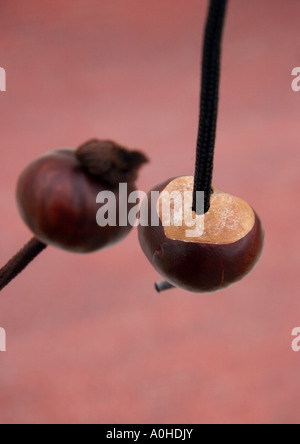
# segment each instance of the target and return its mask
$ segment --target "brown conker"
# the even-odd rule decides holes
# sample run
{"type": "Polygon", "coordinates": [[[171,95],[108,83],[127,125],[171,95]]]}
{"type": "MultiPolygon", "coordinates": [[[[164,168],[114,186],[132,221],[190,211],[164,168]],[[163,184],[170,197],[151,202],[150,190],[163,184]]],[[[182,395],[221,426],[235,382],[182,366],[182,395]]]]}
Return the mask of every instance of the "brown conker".
{"type": "Polygon", "coordinates": [[[22,218],[34,234],[36,238],[45,243],[76,253],[88,253],[111,246],[122,240],[129,233],[132,228],[129,223],[125,226],[119,226],[119,207],[125,203],[129,211],[133,205],[126,202],[120,202],[119,189],[119,182],[124,180],[127,184],[128,196],[135,188],[136,171],[146,160],[142,153],[135,151],[131,152],[111,141],[104,141],[92,140],[75,150],[69,149],[61,149],[50,152],[32,162],[20,176],[17,187],[17,202],[22,218]],[[96,201],[96,196],[102,191],[112,191],[116,197],[117,225],[101,227],[97,224],[96,217],[97,212],[101,206],[96,201]]]}
{"type": "Polygon", "coordinates": [[[215,188],[211,198],[211,205],[209,210],[205,215],[197,216],[193,211],[193,218],[198,217],[204,218],[204,230],[200,237],[191,239],[186,236],[187,225],[177,226],[174,222],[177,216],[175,207],[171,205],[171,226],[163,226],[161,204],[164,198],[164,191],[183,193],[188,190],[192,194],[194,179],[191,175],[168,180],[152,189],[142,206],[142,212],[146,210],[143,206],[148,206],[149,222],[139,226],[139,240],[142,248],[148,259],[155,268],[167,281],[173,285],[192,292],[210,292],[223,289],[243,278],[256,264],[262,252],[264,240],[264,232],[262,224],[258,216],[252,208],[243,200],[225,193],[215,188]],[[151,226],[151,207],[156,207],[159,217],[159,226],[151,226]],[[159,192],[156,202],[151,201],[150,197],[154,191],[159,192]]]}

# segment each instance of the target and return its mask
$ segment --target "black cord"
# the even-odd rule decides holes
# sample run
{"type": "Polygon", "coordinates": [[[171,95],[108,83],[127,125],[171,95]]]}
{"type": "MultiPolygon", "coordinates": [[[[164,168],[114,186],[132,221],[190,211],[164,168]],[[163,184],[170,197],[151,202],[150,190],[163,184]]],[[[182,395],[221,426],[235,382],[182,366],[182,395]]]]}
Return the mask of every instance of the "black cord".
{"type": "Polygon", "coordinates": [[[229,0],[211,0],[209,10],[206,27],[203,52],[202,71],[201,103],[200,108],[199,130],[198,134],[197,145],[196,163],[194,183],[193,210],[196,211],[197,207],[197,191],[204,191],[204,213],[208,212],[210,205],[210,197],[212,193],[212,186],[213,164],[216,133],[216,126],[218,110],[220,73],[221,45],[227,4],[229,0]]]}
{"type": "Polygon", "coordinates": [[[37,238],[33,238],[0,270],[0,291],[5,287],[27,267],[47,246],[47,245],[41,242],[37,238]]]}
{"type": "MultiPolygon", "coordinates": [[[[201,214],[201,209],[197,208],[197,191],[204,191],[204,214],[210,209],[210,197],[212,193],[212,183],[214,152],[216,135],[216,126],[218,110],[220,74],[221,46],[223,31],[228,0],[210,0],[210,6],[206,26],[203,51],[202,72],[201,102],[200,107],[199,127],[197,143],[196,165],[194,183],[193,210],[201,214]]],[[[156,284],[156,289],[159,293],[174,287],[166,281],[156,284]]]]}

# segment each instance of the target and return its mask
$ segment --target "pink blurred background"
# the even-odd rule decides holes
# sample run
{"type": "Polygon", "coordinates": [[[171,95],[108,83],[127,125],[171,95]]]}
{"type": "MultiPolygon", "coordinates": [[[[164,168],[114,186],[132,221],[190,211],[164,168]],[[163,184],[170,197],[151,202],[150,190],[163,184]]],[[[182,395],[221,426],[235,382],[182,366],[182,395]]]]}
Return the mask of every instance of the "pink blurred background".
{"type": "MultiPolygon", "coordinates": [[[[299,2],[294,0],[231,0],[225,35],[220,112],[216,153],[215,182],[217,186],[250,202],[260,214],[266,228],[266,244],[263,257],[254,272],[238,284],[224,291],[208,295],[196,295],[177,290],[160,295],[154,293],[153,284],[159,277],[140,251],[135,230],[124,242],[113,249],[88,256],[77,256],[49,248],[17,279],[0,294],[0,326],[6,329],[8,351],[0,354],[0,423],[299,423],[300,355],[291,350],[292,329],[300,325],[299,255],[299,112],[300,94],[291,90],[291,69],[300,65],[299,2]]],[[[32,159],[51,149],[78,145],[91,137],[110,138],[127,145],[144,149],[153,161],[143,170],[138,187],[145,191],[171,176],[193,173],[199,99],[199,61],[207,2],[198,0],[31,0],[25,2],[1,0],[0,5],[0,65],[7,71],[7,93],[0,93],[1,186],[0,191],[0,259],[3,264],[29,239],[30,234],[18,215],[14,193],[18,175],[32,159]]]]}

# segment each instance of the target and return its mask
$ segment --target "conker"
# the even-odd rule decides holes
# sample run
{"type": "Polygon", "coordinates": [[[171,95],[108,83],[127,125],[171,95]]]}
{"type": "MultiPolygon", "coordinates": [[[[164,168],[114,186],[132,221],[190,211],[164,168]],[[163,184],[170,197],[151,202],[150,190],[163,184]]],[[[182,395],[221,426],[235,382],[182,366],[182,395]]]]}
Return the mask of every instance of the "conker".
{"type": "Polygon", "coordinates": [[[163,226],[161,204],[164,198],[164,191],[171,193],[175,191],[183,195],[185,191],[189,191],[192,197],[194,179],[191,175],[168,180],[150,190],[159,192],[159,196],[152,204],[152,208],[156,206],[159,217],[159,226],[151,226],[151,191],[141,207],[148,205],[149,223],[139,227],[139,240],[142,248],[148,259],[155,268],[170,284],[192,292],[210,292],[223,289],[243,278],[256,264],[262,252],[264,240],[264,232],[262,224],[258,216],[252,208],[243,200],[225,193],[215,188],[211,198],[209,211],[203,215],[198,215],[191,211],[193,218],[204,218],[204,230],[200,237],[189,238],[186,234],[191,225],[176,226],[174,220],[178,219],[174,205],[171,205],[171,226],[163,226]]]}
{"type": "MultiPolygon", "coordinates": [[[[96,214],[101,205],[96,203],[96,197],[100,191],[111,191],[116,195],[117,211],[117,222],[119,207],[125,203],[119,201],[119,182],[127,183],[128,195],[136,189],[135,181],[139,167],[147,161],[146,157],[138,151],[130,151],[114,142],[108,141],[91,140],[75,150],[69,149],[61,149],[50,152],[31,163],[20,176],[17,187],[17,202],[22,217],[37,239],[43,242],[72,252],[87,253],[108,247],[120,241],[128,234],[132,227],[128,224],[124,226],[109,226],[101,227],[97,225],[96,214]]],[[[134,204],[126,203],[129,211],[134,204]]]]}

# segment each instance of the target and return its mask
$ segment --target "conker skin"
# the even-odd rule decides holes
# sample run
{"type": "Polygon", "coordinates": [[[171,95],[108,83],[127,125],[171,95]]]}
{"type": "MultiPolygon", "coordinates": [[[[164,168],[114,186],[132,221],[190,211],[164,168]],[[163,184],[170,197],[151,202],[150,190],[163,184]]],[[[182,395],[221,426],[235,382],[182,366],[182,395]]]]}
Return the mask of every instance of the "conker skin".
{"type": "MultiPolygon", "coordinates": [[[[88,253],[111,246],[122,240],[130,231],[132,227],[128,224],[127,226],[111,226],[101,227],[97,225],[96,215],[101,205],[95,202],[99,192],[108,190],[115,192],[117,207],[117,224],[119,219],[119,184],[108,184],[101,178],[88,174],[79,161],[74,150],[60,149],[49,153],[39,158],[30,164],[21,175],[17,187],[17,202],[22,217],[37,239],[47,244],[76,253],[88,253]]],[[[136,189],[134,182],[128,181],[128,195],[136,189]]],[[[135,204],[128,204],[128,211],[135,204]]]]}
{"type": "MultiPolygon", "coordinates": [[[[254,211],[255,219],[253,227],[246,236],[231,244],[220,244],[189,242],[174,240],[166,237],[161,221],[159,221],[159,226],[151,226],[150,215],[149,217],[148,226],[139,226],[139,239],[141,247],[149,261],[160,274],[169,282],[175,286],[191,292],[201,293],[221,290],[240,280],[250,272],[257,262],[262,252],[264,241],[264,229],[258,216],[254,211]]],[[[148,205],[148,214],[151,215],[151,191],[162,192],[175,177],[155,187],[149,192],[148,199],[144,201],[143,205],[148,205]]]]}

